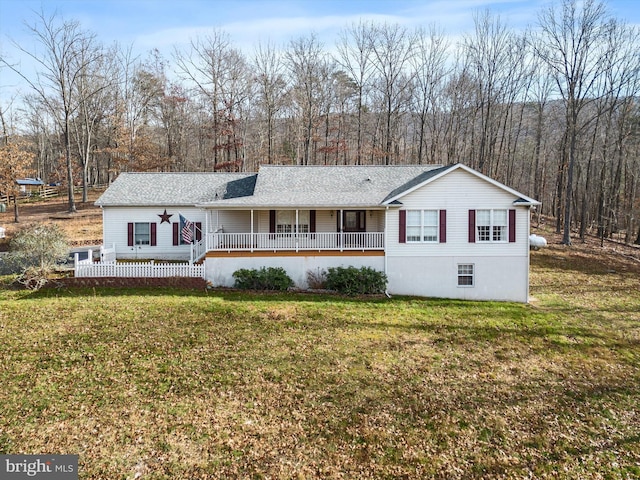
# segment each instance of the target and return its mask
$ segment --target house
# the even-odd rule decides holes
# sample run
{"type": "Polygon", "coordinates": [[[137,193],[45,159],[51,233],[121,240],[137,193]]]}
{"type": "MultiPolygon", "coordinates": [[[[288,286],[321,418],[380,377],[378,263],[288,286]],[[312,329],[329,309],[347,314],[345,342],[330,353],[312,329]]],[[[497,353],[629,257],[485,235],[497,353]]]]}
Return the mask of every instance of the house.
{"type": "Polygon", "coordinates": [[[389,294],[483,300],[528,301],[530,208],[538,202],[462,164],[445,166],[431,165],[392,166],[261,166],[258,173],[122,173],[96,202],[103,210],[104,243],[115,246],[117,258],[164,259],[203,261],[205,266],[205,278],[215,286],[233,286],[233,272],[241,268],[283,267],[299,287],[306,287],[308,273],[334,266],[367,266],[387,273],[389,294]]]}

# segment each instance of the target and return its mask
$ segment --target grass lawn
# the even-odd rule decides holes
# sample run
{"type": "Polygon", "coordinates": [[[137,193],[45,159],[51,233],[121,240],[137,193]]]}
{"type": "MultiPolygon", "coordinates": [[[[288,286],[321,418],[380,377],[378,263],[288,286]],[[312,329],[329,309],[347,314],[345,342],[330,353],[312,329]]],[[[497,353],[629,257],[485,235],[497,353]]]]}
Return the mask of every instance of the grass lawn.
{"type": "Polygon", "coordinates": [[[530,305],[406,298],[348,299],[330,296],[153,290],[0,291],[0,453],[79,453],[81,479],[300,478],[414,479],[511,478],[622,479],[640,478],[640,269],[633,260],[583,256],[579,247],[568,251],[556,246],[532,254],[531,294],[537,299],[530,305]]]}

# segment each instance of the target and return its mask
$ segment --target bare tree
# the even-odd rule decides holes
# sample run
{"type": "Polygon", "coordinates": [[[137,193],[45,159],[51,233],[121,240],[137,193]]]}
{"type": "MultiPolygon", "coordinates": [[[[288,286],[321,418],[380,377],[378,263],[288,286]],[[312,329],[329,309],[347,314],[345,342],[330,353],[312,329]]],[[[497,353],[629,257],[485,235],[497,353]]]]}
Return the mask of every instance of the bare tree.
{"type": "Polygon", "coordinates": [[[267,164],[273,164],[275,158],[274,145],[277,117],[283,106],[284,98],[286,94],[286,80],[284,74],[284,66],[278,53],[274,46],[269,43],[264,44],[260,43],[256,49],[253,63],[255,70],[254,82],[256,87],[257,98],[255,103],[265,125],[264,137],[266,137],[267,153],[267,164]]]}
{"type": "Polygon", "coordinates": [[[220,161],[224,160],[225,164],[219,168],[228,168],[231,163],[237,168],[241,162],[240,148],[243,142],[238,132],[238,118],[243,102],[247,100],[250,85],[246,61],[240,51],[232,47],[227,33],[215,29],[211,34],[191,41],[189,52],[175,52],[175,57],[179,71],[194,85],[197,92],[205,99],[210,108],[211,128],[211,136],[214,142],[213,149],[214,164],[212,168],[217,169],[220,161]]]}
{"type": "Polygon", "coordinates": [[[313,32],[307,37],[302,37],[291,41],[285,54],[286,64],[290,74],[292,85],[292,96],[298,111],[301,124],[302,151],[298,161],[304,165],[308,165],[312,156],[312,139],[314,130],[319,117],[321,90],[323,84],[328,78],[327,59],[322,46],[313,32]]]}
{"type": "MultiPolygon", "coordinates": [[[[110,99],[109,91],[114,85],[114,71],[110,62],[112,55],[106,55],[98,45],[87,45],[80,49],[80,55],[92,57],[92,61],[80,61],[84,68],[78,72],[75,90],[78,100],[77,114],[72,121],[72,128],[77,147],[79,161],[82,171],[82,202],[88,202],[89,169],[94,151],[97,147],[96,140],[98,124],[104,117],[107,110],[107,103],[110,99]]],[[[84,43],[88,39],[82,39],[84,43]]]]}
{"type": "Polygon", "coordinates": [[[384,134],[384,161],[387,165],[392,163],[394,142],[394,129],[398,127],[399,116],[408,103],[409,95],[409,90],[412,84],[414,73],[409,69],[411,60],[415,52],[414,46],[416,42],[415,35],[411,34],[407,29],[397,24],[384,24],[376,26],[371,40],[373,56],[375,60],[374,65],[377,75],[375,84],[382,97],[383,105],[382,111],[384,134]]]}
{"type": "MultiPolygon", "coordinates": [[[[578,151],[578,141],[586,126],[594,118],[587,115],[587,107],[600,96],[601,79],[608,67],[606,59],[610,53],[606,47],[606,40],[610,26],[604,4],[593,0],[586,0],[582,3],[575,0],[563,0],[560,7],[552,6],[542,12],[539,17],[540,33],[534,47],[537,54],[550,68],[558,91],[564,104],[565,112],[565,131],[567,158],[566,163],[566,179],[561,182],[564,192],[564,205],[563,244],[571,245],[571,230],[574,173],[578,151]]],[[[564,165],[559,171],[565,171],[564,165]]]]}
{"type": "Polygon", "coordinates": [[[427,153],[429,162],[437,163],[435,152],[438,144],[436,123],[432,121],[437,115],[440,104],[441,92],[444,87],[444,82],[450,68],[447,64],[447,54],[448,44],[442,32],[437,30],[435,26],[431,26],[429,30],[418,29],[417,34],[416,53],[411,62],[416,73],[414,78],[415,86],[413,99],[418,119],[417,163],[423,163],[428,131],[431,126],[430,139],[431,146],[427,153]]]}
{"type": "Polygon", "coordinates": [[[337,46],[337,53],[336,60],[338,64],[347,74],[355,86],[357,98],[356,145],[356,156],[355,161],[356,165],[362,164],[363,150],[363,114],[365,107],[366,91],[369,86],[373,71],[372,52],[372,40],[374,27],[373,23],[360,22],[341,32],[337,46]]]}
{"type": "Polygon", "coordinates": [[[36,40],[43,48],[43,52],[31,51],[16,43],[17,48],[36,62],[40,69],[34,79],[29,78],[18,68],[1,59],[4,64],[22,77],[33,89],[56,120],[64,141],[64,153],[67,171],[68,205],[69,212],[75,212],[73,163],[71,151],[71,118],[77,111],[79,103],[78,84],[82,75],[92,63],[98,60],[101,54],[99,49],[95,48],[95,36],[82,30],[78,21],[64,21],[60,23],[55,15],[46,17],[42,10],[37,16],[36,24],[27,26],[36,40]]]}

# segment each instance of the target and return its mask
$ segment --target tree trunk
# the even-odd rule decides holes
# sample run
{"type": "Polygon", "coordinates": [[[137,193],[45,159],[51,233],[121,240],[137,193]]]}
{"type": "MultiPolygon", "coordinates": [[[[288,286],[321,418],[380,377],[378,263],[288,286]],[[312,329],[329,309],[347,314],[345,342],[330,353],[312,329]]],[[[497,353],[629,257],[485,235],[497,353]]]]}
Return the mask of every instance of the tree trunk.
{"type": "Polygon", "coordinates": [[[64,134],[65,144],[65,152],[67,172],[68,188],[68,213],[75,213],[77,212],[74,195],[73,174],[71,155],[71,149],[69,131],[69,122],[68,117],[65,120],[65,130],[64,134]]]}
{"type": "MultiPolygon", "coordinates": [[[[15,223],[19,223],[19,213],[18,209],[17,192],[16,195],[14,197],[14,221],[15,223]]],[[[7,197],[8,201],[10,197],[8,195],[7,197]]]]}

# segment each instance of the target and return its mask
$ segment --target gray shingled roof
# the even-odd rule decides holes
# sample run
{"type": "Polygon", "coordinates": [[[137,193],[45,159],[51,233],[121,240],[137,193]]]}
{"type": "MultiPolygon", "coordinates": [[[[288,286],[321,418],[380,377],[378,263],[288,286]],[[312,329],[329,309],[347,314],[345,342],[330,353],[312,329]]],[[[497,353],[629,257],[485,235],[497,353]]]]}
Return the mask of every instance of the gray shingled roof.
{"type": "Polygon", "coordinates": [[[94,204],[101,206],[184,206],[190,206],[215,199],[216,195],[222,199],[234,196],[251,195],[255,181],[256,174],[244,173],[139,173],[123,172],[117,178],[94,204]]]}
{"type": "Polygon", "coordinates": [[[386,166],[284,166],[262,165],[257,178],[254,194],[246,197],[204,202],[200,206],[275,207],[293,206],[326,208],[350,206],[357,207],[368,207],[379,206],[384,199],[404,185],[411,185],[411,180],[441,167],[440,165],[386,166]]]}
{"type": "Polygon", "coordinates": [[[458,164],[447,166],[436,165],[378,166],[286,166],[262,165],[258,173],[122,173],[95,203],[100,206],[188,206],[234,208],[340,208],[349,207],[369,208],[387,205],[399,205],[398,199],[405,193],[455,168],[463,168],[521,198],[515,202],[535,205],[539,203],[462,165],[458,164]]]}

